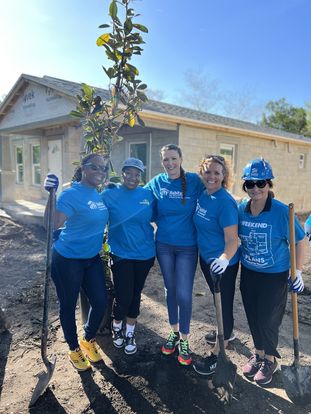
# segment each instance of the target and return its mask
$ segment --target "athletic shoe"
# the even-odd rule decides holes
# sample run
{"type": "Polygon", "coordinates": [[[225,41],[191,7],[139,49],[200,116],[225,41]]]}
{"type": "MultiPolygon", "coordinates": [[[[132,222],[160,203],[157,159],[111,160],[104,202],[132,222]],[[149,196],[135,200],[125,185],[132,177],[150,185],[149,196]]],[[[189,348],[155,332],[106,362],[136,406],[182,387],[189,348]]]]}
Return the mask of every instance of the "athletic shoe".
{"type": "Polygon", "coordinates": [[[89,361],[85,356],[80,348],[76,348],[75,350],[71,351],[68,352],[69,359],[73,366],[79,371],[87,371],[85,370],[91,369],[91,365],[89,361]]]}
{"type": "Polygon", "coordinates": [[[261,364],[260,368],[254,377],[255,382],[259,385],[264,385],[269,384],[272,380],[273,375],[278,368],[278,364],[276,359],[275,357],[274,362],[270,361],[265,358],[261,364]]]}
{"type": "Polygon", "coordinates": [[[79,342],[81,348],[88,360],[94,363],[98,362],[102,360],[102,357],[98,350],[99,347],[94,338],[88,341],[86,339],[82,338],[81,338],[79,342]]]}
{"type": "MultiPolygon", "coordinates": [[[[217,337],[217,331],[213,330],[212,331],[205,335],[205,340],[206,338],[207,343],[214,345],[216,343],[217,337]]],[[[227,340],[230,342],[236,339],[236,337],[233,331],[232,332],[229,339],[227,340]]]]}
{"type": "Polygon", "coordinates": [[[192,358],[190,354],[189,343],[187,339],[180,339],[179,346],[179,351],[178,360],[181,365],[190,365],[192,362],[192,358]]]}
{"type": "Polygon", "coordinates": [[[260,368],[263,361],[263,358],[260,358],[258,354],[253,354],[249,359],[246,365],[243,366],[242,371],[244,376],[248,378],[252,378],[256,375],[260,368]]]}
{"type": "Polygon", "coordinates": [[[135,354],[137,351],[137,347],[135,339],[135,334],[131,332],[130,332],[126,335],[125,340],[125,345],[124,352],[128,355],[135,354]]]}
{"type": "Polygon", "coordinates": [[[174,333],[176,332],[171,331],[168,338],[166,342],[162,347],[162,353],[165,355],[170,355],[174,353],[177,345],[178,345],[180,340],[179,333],[174,333]]]}
{"type": "Polygon", "coordinates": [[[123,331],[123,330],[119,328],[115,328],[112,324],[112,335],[113,345],[117,348],[121,348],[124,346],[125,342],[123,331]]]}
{"type": "Polygon", "coordinates": [[[199,361],[193,365],[194,370],[199,374],[201,375],[208,376],[213,375],[215,371],[217,366],[217,356],[213,354],[209,355],[211,356],[206,357],[203,361],[199,361]]]}

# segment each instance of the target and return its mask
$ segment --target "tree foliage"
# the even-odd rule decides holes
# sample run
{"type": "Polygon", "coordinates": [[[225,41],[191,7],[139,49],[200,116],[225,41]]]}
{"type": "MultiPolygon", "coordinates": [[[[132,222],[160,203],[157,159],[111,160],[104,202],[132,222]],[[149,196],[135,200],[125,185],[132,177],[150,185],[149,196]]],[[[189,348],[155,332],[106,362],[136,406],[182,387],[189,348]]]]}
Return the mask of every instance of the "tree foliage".
{"type": "Polygon", "coordinates": [[[111,28],[110,32],[105,32],[97,38],[96,45],[104,49],[107,58],[111,65],[102,68],[109,79],[109,98],[105,100],[96,94],[95,89],[82,83],[81,95],[77,96],[77,105],[76,110],[71,112],[72,116],[80,118],[83,129],[83,133],[85,141],[85,153],[99,152],[110,159],[113,144],[122,139],[118,134],[121,127],[126,124],[132,127],[136,124],[144,126],[143,121],[138,114],[144,102],[148,99],[145,93],[147,86],[138,78],[139,70],[130,62],[133,56],[140,55],[143,50],[141,46],[144,42],[141,33],[148,33],[147,27],[134,20],[139,16],[129,4],[134,0],[112,0],[109,6],[110,23],[100,25],[101,30],[111,28]]]}
{"type": "Polygon", "coordinates": [[[291,105],[287,102],[285,98],[280,99],[275,101],[269,101],[266,105],[266,112],[263,113],[262,118],[261,125],[283,130],[289,132],[299,134],[307,134],[307,114],[305,109],[301,107],[295,107],[291,105]]]}

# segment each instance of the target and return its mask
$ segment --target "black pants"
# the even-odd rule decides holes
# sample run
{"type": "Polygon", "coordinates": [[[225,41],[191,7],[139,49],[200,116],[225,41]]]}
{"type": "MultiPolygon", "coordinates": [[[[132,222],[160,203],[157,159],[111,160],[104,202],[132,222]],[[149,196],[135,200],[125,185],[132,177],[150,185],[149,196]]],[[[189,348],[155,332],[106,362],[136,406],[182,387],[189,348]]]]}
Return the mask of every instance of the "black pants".
{"type": "Polygon", "coordinates": [[[115,292],[115,298],[113,306],[113,318],[116,320],[122,320],[126,317],[136,319],[140,312],[141,293],[145,283],[145,281],[150,270],[154,263],[155,258],[144,260],[123,259],[112,255],[113,264],[111,268],[112,269],[115,292]]]}
{"type": "Polygon", "coordinates": [[[253,271],[241,266],[241,277],[240,288],[243,302],[249,326],[252,336],[255,348],[258,350],[263,350],[266,354],[281,358],[277,350],[279,330],[285,311],[287,300],[287,295],[288,289],[287,285],[288,271],[277,273],[262,273],[253,271]]]}
{"type": "MultiPolygon", "coordinates": [[[[236,264],[227,267],[227,268],[223,274],[220,282],[221,294],[221,300],[223,316],[224,335],[224,339],[227,340],[229,339],[233,329],[234,324],[233,309],[233,305],[235,290],[235,284],[239,265],[238,261],[236,264]]],[[[210,265],[205,262],[201,256],[200,258],[200,265],[205,278],[211,292],[214,294],[214,284],[209,271],[210,265]]]]}

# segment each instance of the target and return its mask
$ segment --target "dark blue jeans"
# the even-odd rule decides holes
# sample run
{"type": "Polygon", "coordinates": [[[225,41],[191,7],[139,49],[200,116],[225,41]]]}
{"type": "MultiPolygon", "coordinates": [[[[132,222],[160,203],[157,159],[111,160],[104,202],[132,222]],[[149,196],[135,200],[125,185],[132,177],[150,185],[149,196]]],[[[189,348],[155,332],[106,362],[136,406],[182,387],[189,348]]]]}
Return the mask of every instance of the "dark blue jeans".
{"type": "Polygon", "coordinates": [[[192,309],[192,295],[194,278],[198,259],[198,251],[196,246],[178,246],[157,242],[156,245],[158,260],[164,280],[166,292],[166,297],[169,320],[170,325],[174,325],[179,324],[179,329],[182,334],[189,334],[192,309]]]}
{"type": "Polygon", "coordinates": [[[89,340],[95,337],[100,324],[106,310],[107,296],[103,264],[99,255],[89,259],[69,259],[62,256],[54,249],[52,259],[52,278],[55,284],[60,306],[60,320],[66,341],[68,343],[70,350],[74,350],[79,346],[78,341],[75,313],[77,301],[81,287],[83,289],[90,303],[90,308],[87,321],[84,327],[85,335],[85,339],[89,340]]]}

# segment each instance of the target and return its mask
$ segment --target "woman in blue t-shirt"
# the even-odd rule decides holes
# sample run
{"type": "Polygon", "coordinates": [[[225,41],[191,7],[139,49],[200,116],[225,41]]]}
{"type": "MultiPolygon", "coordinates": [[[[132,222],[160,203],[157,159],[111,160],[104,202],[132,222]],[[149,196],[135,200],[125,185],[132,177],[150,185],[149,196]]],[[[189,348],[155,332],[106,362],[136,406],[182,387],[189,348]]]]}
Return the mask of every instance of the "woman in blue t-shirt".
{"type": "Polygon", "coordinates": [[[252,160],[246,166],[242,177],[244,181],[242,189],[249,195],[249,200],[239,204],[239,235],[241,242],[241,278],[240,287],[244,306],[255,349],[253,354],[243,368],[243,373],[247,378],[254,379],[257,384],[264,385],[270,383],[278,365],[276,358],[281,358],[277,350],[279,329],[284,315],[287,299],[288,283],[291,291],[302,292],[304,288],[301,272],[303,263],[303,243],[304,233],[296,217],[295,222],[296,252],[296,263],[297,267],[295,279],[292,283],[289,274],[290,263],[289,240],[289,219],[288,206],[273,198],[272,187],[273,172],[270,163],[262,158],[252,160]]]}
{"type": "MultiPolygon", "coordinates": [[[[60,229],[60,234],[53,247],[52,264],[52,278],[55,284],[60,306],[60,320],[66,341],[69,347],[69,360],[78,371],[84,371],[91,368],[90,362],[97,362],[102,360],[95,338],[98,329],[106,309],[106,287],[102,261],[99,255],[102,246],[104,230],[108,220],[108,211],[97,188],[107,176],[107,160],[96,154],[90,154],[81,160],[81,165],[77,170],[74,177],[72,186],[61,193],[57,200],[54,225],[55,229],[60,229]],[[84,335],[78,342],[75,314],[77,300],[81,287],[90,303],[90,309],[87,320],[84,326],[84,335]]],[[[47,191],[58,187],[58,178],[50,173],[45,180],[44,186],[47,191]]]]}
{"type": "Polygon", "coordinates": [[[143,162],[136,158],[129,158],[123,162],[122,171],[123,184],[104,191],[103,196],[104,201],[109,211],[108,241],[111,253],[115,298],[113,306],[113,318],[112,327],[113,343],[115,347],[120,348],[124,347],[124,351],[127,355],[136,353],[137,349],[135,338],[135,324],[140,311],[141,293],[148,274],[154,263],[155,254],[154,230],[151,224],[153,217],[154,197],[151,190],[139,186],[144,170],[143,162]],[[124,336],[122,323],[126,319],[125,334],[124,336]]]}
{"type": "Polygon", "coordinates": [[[198,198],[204,187],[197,173],[185,172],[182,167],[182,151],[177,145],[169,144],[161,149],[161,159],[165,172],[156,176],[145,186],[151,189],[157,201],[156,206],[157,210],[156,217],[157,230],[156,235],[156,250],[159,263],[164,280],[168,313],[171,331],[166,342],[162,347],[162,353],[167,356],[174,353],[176,346],[179,346],[178,360],[181,365],[190,365],[192,361],[189,349],[188,339],[192,309],[192,296],[193,284],[197,263],[197,252],[196,231],[192,219],[198,198]]]}
{"type": "MultiPolygon", "coordinates": [[[[201,162],[199,171],[206,188],[198,200],[194,220],[197,231],[199,253],[200,255],[200,265],[210,290],[214,295],[214,283],[210,274],[211,269],[216,276],[221,278],[220,284],[221,290],[221,299],[223,314],[224,336],[226,346],[232,332],[234,319],[233,316],[233,303],[235,291],[235,283],[239,264],[237,251],[238,245],[238,212],[237,203],[227,190],[230,180],[230,171],[224,157],[217,155],[207,155],[201,162]]],[[[194,366],[195,371],[202,375],[212,375],[215,371],[217,363],[217,356],[219,352],[219,346],[216,340],[210,355],[201,362],[197,362],[194,366]]]]}

